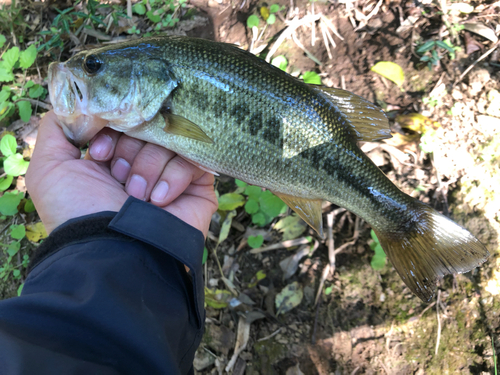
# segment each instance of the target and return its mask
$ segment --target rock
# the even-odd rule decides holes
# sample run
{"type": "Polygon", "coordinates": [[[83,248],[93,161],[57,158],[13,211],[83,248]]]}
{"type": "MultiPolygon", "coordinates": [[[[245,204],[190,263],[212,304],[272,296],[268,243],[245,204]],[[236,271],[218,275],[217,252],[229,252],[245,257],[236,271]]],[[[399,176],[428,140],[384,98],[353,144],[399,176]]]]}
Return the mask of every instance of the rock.
{"type": "Polygon", "coordinates": [[[218,326],[216,325],[207,325],[205,335],[204,333],[203,341],[209,348],[218,353],[221,353],[227,356],[230,350],[234,348],[235,333],[223,325],[218,326]]]}
{"type": "Polygon", "coordinates": [[[200,347],[196,352],[195,357],[193,363],[194,368],[198,371],[201,371],[214,364],[215,360],[216,359],[202,348],[200,347]]]}
{"type": "Polygon", "coordinates": [[[485,84],[490,80],[490,76],[489,71],[485,69],[480,68],[474,70],[469,73],[469,84],[470,88],[469,90],[469,94],[474,97],[481,92],[485,84]]]}

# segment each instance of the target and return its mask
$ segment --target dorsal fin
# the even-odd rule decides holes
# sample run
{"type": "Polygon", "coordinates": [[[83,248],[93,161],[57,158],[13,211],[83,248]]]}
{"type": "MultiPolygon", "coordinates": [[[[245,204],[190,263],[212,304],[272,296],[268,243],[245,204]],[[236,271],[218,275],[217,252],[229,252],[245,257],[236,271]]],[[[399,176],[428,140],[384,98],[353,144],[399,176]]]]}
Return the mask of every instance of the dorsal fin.
{"type": "Polygon", "coordinates": [[[348,132],[358,141],[368,142],[391,138],[390,129],[387,118],[383,110],[367,100],[346,90],[315,85],[308,85],[311,88],[338,108],[340,114],[346,119],[349,126],[348,132]]]}

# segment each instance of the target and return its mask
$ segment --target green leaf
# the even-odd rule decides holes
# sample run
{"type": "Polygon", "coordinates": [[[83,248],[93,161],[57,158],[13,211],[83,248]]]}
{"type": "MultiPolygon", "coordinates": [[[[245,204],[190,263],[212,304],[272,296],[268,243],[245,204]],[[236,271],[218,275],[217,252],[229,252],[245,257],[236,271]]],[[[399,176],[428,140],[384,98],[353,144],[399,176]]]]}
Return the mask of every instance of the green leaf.
{"type": "Polygon", "coordinates": [[[403,84],[405,80],[404,73],[403,69],[397,64],[389,61],[380,61],[374,65],[371,69],[374,72],[390,80],[399,86],[403,84]]]}
{"type": "Polygon", "coordinates": [[[12,257],[15,255],[16,255],[20,248],[20,243],[19,241],[15,241],[10,244],[7,249],[7,252],[10,257],[12,257]]]}
{"type": "Polygon", "coordinates": [[[12,67],[10,67],[5,64],[1,64],[3,62],[0,62],[0,80],[2,82],[8,82],[13,81],[15,77],[14,76],[12,72],[12,67]]]}
{"type": "Polygon", "coordinates": [[[29,80],[24,86],[25,89],[28,89],[34,86],[36,84],[33,81],[29,80]]]}
{"type": "Polygon", "coordinates": [[[248,245],[252,248],[254,249],[259,248],[261,247],[264,241],[264,237],[262,235],[258,235],[256,236],[249,236],[248,239],[248,245]]]}
{"type": "Polygon", "coordinates": [[[24,69],[27,69],[33,65],[37,56],[37,49],[35,45],[31,44],[27,49],[21,52],[19,57],[20,67],[24,69]]]}
{"type": "Polygon", "coordinates": [[[17,279],[20,278],[21,271],[19,269],[14,269],[13,272],[14,279],[15,278],[17,279]]]}
{"type": "Polygon", "coordinates": [[[285,212],[287,208],[286,204],[278,197],[266,189],[261,195],[259,199],[260,209],[261,207],[262,212],[273,218],[285,212]]]}
{"type": "Polygon", "coordinates": [[[303,291],[301,286],[295,281],[284,288],[276,295],[275,302],[277,312],[276,315],[282,314],[288,312],[301,303],[303,296],[303,291]]]}
{"type": "Polygon", "coordinates": [[[251,198],[246,202],[244,209],[245,207],[245,211],[249,214],[254,214],[258,212],[259,210],[259,205],[257,201],[251,198]]]}
{"type": "Polygon", "coordinates": [[[3,102],[5,103],[0,103],[0,120],[7,117],[11,116],[13,114],[15,106],[14,105],[12,102],[3,102]]]}
{"type": "Polygon", "coordinates": [[[297,215],[293,214],[279,220],[274,227],[274,229],[283,232],[283,241],[294,239],[300,236],[307,228],[307,224],[297,215]]]}
{"type": "Polygon", "coordinates": [[[308,71],[303,74],[302,78],[304,82],[309,84],[313,84],[322,85],[321,78],[317,73],[310,71],[308,71]]]}
{"type": "Polygon", "coordinates": [[[37,84],[35,85],[29,89],[29,94],[30,98],[38,98],[44,94],[45,90],[40,84],[37,84]]]}
{"type": "Polygon", "coordinates": [[[28,101],[23,100],[16,103],[18,107],[20,116],[23,121],[28,123],[31,117],[32,111],[31,103],[28,101]]]}
{"type": "Polygon", "coordinates": [[[7,174],[13,176],[25,175],[29,165],[29,162],[24,160],[22,154],[15,154],[8,157],[4,162],[4,169],[7,174]]]}
{"type": "Polygon", "coordinates": [[[277,4],[272,4],[269,9],[270,9],[271,14],[272,13],[276,13],[280,11],[280,6],[277,4]]]}
{"type": "Polygon", "coordinates": [[[0,34],[0,47],[1,49],[4,45],[6,41],[6,39],[4,35],[0,34]]]}
{"type": "Polygon", "coordinates": [[[255,213],[257,214],[252,215],[252,223],[257,225],[260,226],[264,226],[266,223],[266,219],[265,215],[261,212],[255,213]]]}
{"type": "Polygon", "coordinates": [[[283,55],[277,55],[271,62],[271,64],[275,66],[284,71],[286,71],[287,65],[288,67],[288,62],[285,56],[283,55]]]}
{"type": "Polygon", "coordinates": [[[10,91],[1,89],[3,90],[0,90],[0,103],[4,102],[9,99],[11,94],[10,91]]]}
{"type": "Polygon", "coordinates": [[[266,21],[267,23],[267,24],[271,25],[275,23],[276,21],[276,16],[274,14],[270,14],[266,21]]]}
{"type": "Polygon", "coordinates": [[[202,264],[203,266],[206,262],[208,257],[208,250],[205,246],[204,249],[202,260],[202,264]]]}
{"type": "Polygon", "coordinates": [[[24,283],[22,283],[19,287],[17,291],[17,296],[20,296],[22,292],[24,285],[24,283]]]}
{"type": "Polygon", "coordinates": [[[371,236],[374,241],[378,244],[379,244],[379,241],[374,230],[372,229],[370,233],[371,236]]]}
{"type": "Polygon", "coordinates": [[[250,15],[247,20],[247,27],[251,29],[255,26],[256,27],[258,27],[260,21],[258,16],[254,15],[250,15]]]}
{"type": "Polygon", "coordinates": [[[146,14],[150,21],[154,23],[157,23],[161,21],[161,16],[159,15],[154,14],[154,11],[148,11],[146,14]]]}
{"type": "Polygon", "coordinates": [[[416,53],[420,54],[424,54],[426,52],[430,50],[435,47],[436,42],[432,40],[429,40],[420,46],[416,49],[416,53]]]}
{"type": "Polygon", "coordinates": [[[0,142],[0,150],[4,156],[8,157],[16,153],[17,146],[17,142],[15,137],[11,134],[7,134],[2,137],[2,138],[0,142]]]}
{"type": "Polygon", "coordinates": [[[20,203],[24,195],[24,194],[18,191],[8,192],[4,193],[2,197],[0,197],[0,212],[2,215],[11,216],[15,215],[18,211],[17,207],[20,203]]]}
{"type": "Polygon", "coordinates": [[[9,175],[6,176],[0,179],[0,191],[4,191],[10,187],[12,183],[13,179],[13,176],[9,175]]]}
{"type": "Polygon", "coordinates": [[[219,210],[226,211],[230,211],[235,209],[244,205],[245,201],[245,199],[241,194],[233,193],[228,193],[219,197],[219,210]]]}
{"type": "Polygon", "coordinates": [[[11,232],[11,237],[19,240],[25,237],[26,231],[26,229],[24,225],[22,224],[18,225],[12,225],[10,226],[11,232]]]}
{"type": "Polygon", "coordinates": [[[226,217],[223,222],[219,235],[219,243],[221,243],[225,240],[227,239],[231,227],[232,221],[232,220],[236,215],[236,211],[234,210],[227,213],[226,217]]]}
{"type": "Polygon", "coordinates": [[[12,47],[3,54],[3,61],[5,62],[6,66],[14,67],[15,63],[18,61],[19,57],[19,48],[17,47],[12,47]]]}
{"type": "Polygon", "coordinates": [[[262,189],[260,187],[249,185],[245,190],[243,194],[249,196],[247,197],[251,198],[255,200],[258,200],[262,193],[262,189]]]}
{"type": "Polygon", "coordinates": [[[235,182],[238,187],[246,187],[248,184],[246,182],[236,179],[235,178],[235,182]]]}
{"type": "Polygon", "coordinates": [[[140,15],[144,15],[146,12],[146,8],[143,3],[138,3],[133,6],[132,5],[132,10],[136,13],[140,15]]]}
{"type": "Polygon", "coordinates": [[[370,263],[372,268],[377,271],[383,269],[386,263],[386,255],[381,245],[379,243],[374,249],[375,254],[372,259],[370,263]]]}
{"type": "Polygon", "coordinates": [[[24,206],[24,210],[26,213],[30,213],[35,211],[36,209],[32,200],[29,198],[26,202],[24,206]]]}

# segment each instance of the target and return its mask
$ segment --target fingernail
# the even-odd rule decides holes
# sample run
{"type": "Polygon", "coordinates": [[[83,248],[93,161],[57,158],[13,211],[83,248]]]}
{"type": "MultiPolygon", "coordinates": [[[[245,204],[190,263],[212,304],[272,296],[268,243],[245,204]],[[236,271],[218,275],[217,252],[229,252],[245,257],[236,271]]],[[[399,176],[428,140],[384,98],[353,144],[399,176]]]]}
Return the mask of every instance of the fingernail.
{"type": "Polygon", "coordinates": [[[121,183],[124,183],[127,179],[130,172],[131,167],[129,163],[125,160],[121,158],[118,158],[114,163],[111,169],[111,173],[113,177],[121,183]]]}
{"type": "Polygon", "coordinates": [[[147,183],[145,179],[139,175],[138,175],[133,174],[131,178],[128,185],[126,191],[127,189],[128,194],[138,199],[144,200],[147,186],[147,183]]]}
{"type": "Polygon", "coordinates": [[[90,154],[94,160],[105,160],[111,151],[112,147],[112,141],[111,137],[105,134],[100,134],[94,141],[90,146],[90,154]]]}
{"type": "Polygon", "coordinates": [[[168,183],[164,181],[160,181],[153,190],[151,196],[151,201],[159,202],[163,202],[165,199],[167,195],[169,188],[169,187],[168,183]]]}

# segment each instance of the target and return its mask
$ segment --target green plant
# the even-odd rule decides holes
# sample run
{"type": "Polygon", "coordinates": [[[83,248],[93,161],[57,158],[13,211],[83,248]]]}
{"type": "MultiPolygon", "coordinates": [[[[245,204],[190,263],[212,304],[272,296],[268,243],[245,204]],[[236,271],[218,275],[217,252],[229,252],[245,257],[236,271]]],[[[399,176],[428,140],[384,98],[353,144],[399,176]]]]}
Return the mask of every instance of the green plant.
{"type": "Polygon", "coordinates": [[[29,26],[24,19],[23,6],[19,6],[16,0],[12,0],[11,4],[2,4],[0,8],[0,33],[4,33],[10,35],[18,37],[20,43],[23,43],[24,35],[26,34],[26,30],[29,26]]]}
{"type": "MultiPolygon", "coordinates": [[[[159,31],[165,28],[170,28],[175,26],[180,21],[180,9],[187,7],[187,0],[143,0],[133,6],[133,10],[136,14],[143,15],[145,14],[149,21],[154,24],[154,31],[159,31]],[[147,11],[146,5],[148,1],[151,8],[151,10],[147,11]]],[[[133,33],[129,29],[128,33],[133,33]]]]}
{"type": "Polygon", "coordinates": [[[79,36],[83,29],[95,31],[91,35],[99,39],[100,33],[94,30],[99,27],[107,28],[105,9],[109,10],[108,14],[110,14],[114,24],[117,25],[119,18],[128,18],[122,6],[116,5],[104,4],[97,0],[89,0],[85,2],[85,11],[76,11],[74,7],[83,1],[80,0],[75,2],[75,6],[60,10],[55,7],[51,8],[58,12],[48,30],[39,31],[39,35],[46,37],[45,42],[39,46],[39,50],[45,50],[49,51],[53,48],[63,48],[64,44],[64,40],[71,39],[79,36]]]}
{"type": "MultiPolygon", "coordinates": [[[[277,4],[273,4],[269,7],[264,5],[265,6],[260,7],[260,14],[262,18],[268,25],[273,25],[276,21],[276,14],[285,8],[285,7],[277,4]]],[[[247,20],[247,27],[251,29],[253,27],[258,27],[260,22],[259,16],[255,15],[250,15],[247,20]]]]}
{"type": "Polygon", "coordinates": [[[370,243],[370,247],[375,253],[371,261],[371,267],[375,270],[379,270],[383,269],[386,263],[386,255],[373,229],[371,231],[371,236],[373,240],[374,241],[370,243]]]}
{"type": "Polygon", "coordinates": [[[260,187],[249,185],[241,180],[235,180],[238,188],[234,193],[228,193],[219,197],[219,210],[224,211],[230,211],[242,206],[244,206],[245,211],[252,217],[252,223],[259,226],[263,226],[268,224],[276,217],[286,212],[287,208],[286,204],[279,198],[271,192],[267,190],[263,191],[260,187]]]}
{"type": "Polygon", "coordinates": [[[439,147],[439,141],[435,130],[431,128],[430,128],[422,134],[420,142],[420,145],[419,145],[423,152],[428,153],[433,153],[434,150],[438,147],[439,147]]]}
{"type": "Polygon", "coordinates": [[[441,41],[428,40],[428,41],[424,43],[417,47],[416,52],[419,55],[421,55],[420,60],[422,62],[427,62],[429,69],[432,69],[432,66],[437,66],[439,62],[442,57],[442,51],[447,52],[452,60],[456,57],[455,51],[459,48],[452,45],[452,44],[449,40],[441,41]]]}
{"type": "MultiPolygon", "coordinates": [[[[44,98],[47,93],[46,89],[30,80],[26,82],[26,71],[34,64],[37,54],[37,49],[33,44],[23,51],[20,51],[18,47],[12,47],[4,52],[0,61],[0,81],[10,83],[7,85],[3,85],[0,91],[0,120],[8,118],[14,114],[17,106],[20,116],[23,121],[28,122],[32,113],[32,109],[30,99],[44,98]],[[15,71],[20,71],[21,74],[14,75],[15,71]]],[[[0,34],[0,48],[2,48],[6,41],[4,36],[0,34]]]]}
{"type": "Polygon", "coordinates": [[[306,71],[301,77],[305,83],[311,84],[322,85],[321,78],[317,73],[310,71],[306,71]]]}
{"type": "Polygon", "coordinates": [[[275,66],[284,71],[286,71],[286,69],[288,65],[288,61],[284,55],[279,55],[272,59],[271,64],[275,66]]]}

